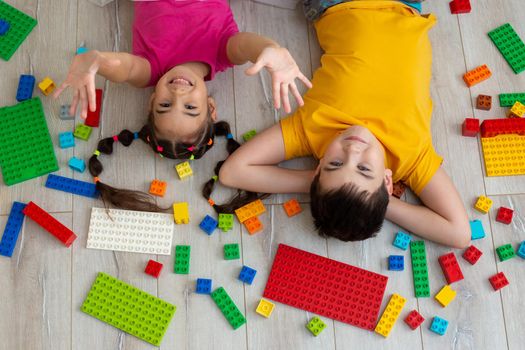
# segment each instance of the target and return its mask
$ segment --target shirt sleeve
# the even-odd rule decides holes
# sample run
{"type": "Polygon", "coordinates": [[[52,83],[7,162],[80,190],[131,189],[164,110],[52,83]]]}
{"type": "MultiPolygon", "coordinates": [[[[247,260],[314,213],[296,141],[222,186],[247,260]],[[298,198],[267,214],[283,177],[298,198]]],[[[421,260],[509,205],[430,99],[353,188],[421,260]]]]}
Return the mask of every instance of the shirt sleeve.
{"type": "Polygon", "coordinates": [[[412,173],[410,174],[405,182],[415,193],[418,197],[425,187],[432,178],[439,168],[443,162],[443,158],[435,152],[435,151],[431,143],[424,151],[421,155],[418,161],[417,165],[412,173]]]}
{"type": "Polygon", "coordinates": [[[295,113],[280,121],[281,128],[285,150],[285,159],[288,160],[294,158],[312,155],[312,153],[306,140],[306,136],[304,130],[302,121],[301,108],[299,108],[295,113]]]}
{"type": "Polygon", "coordinates": [[[222,30],[220,34],[216,65],[216,72],[220,72],[225,70],[233,66],[228,57],[227,52],[227,45],[230,38],[239,32],[238,27],[233,17],[231,9],[228,14],[225,18],[224,25],[222,30]]]}

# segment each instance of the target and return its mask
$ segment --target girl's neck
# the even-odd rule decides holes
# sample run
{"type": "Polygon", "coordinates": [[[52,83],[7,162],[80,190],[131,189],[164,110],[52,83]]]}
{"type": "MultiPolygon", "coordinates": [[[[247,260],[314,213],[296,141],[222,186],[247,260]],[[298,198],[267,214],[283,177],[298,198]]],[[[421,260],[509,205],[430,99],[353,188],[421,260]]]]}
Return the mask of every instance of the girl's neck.
{"type": "Polygon", "coordinates": [[[208,65],[204,63],[200,62],[189,62],[181,64],[178,66],[183,66],[191,70],[196,74],[204,79],[209,73],[210,69],[208,65]]]}

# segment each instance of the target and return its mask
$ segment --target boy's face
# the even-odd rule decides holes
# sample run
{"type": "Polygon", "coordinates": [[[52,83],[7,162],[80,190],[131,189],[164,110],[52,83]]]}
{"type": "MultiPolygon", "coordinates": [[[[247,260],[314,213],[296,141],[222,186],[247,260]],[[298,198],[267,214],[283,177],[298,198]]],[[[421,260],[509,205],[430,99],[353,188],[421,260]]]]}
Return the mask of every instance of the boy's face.
{"type": "Polygon", "coordinates": [[[319,166],[317,170],[320,174],[320,183],[323,190],[327,191],[340,188],[343,185],[351,182],[357,186],[362,190],[366,190],[370,193],[375,192],[383,182],[387,185],[388,193],[392,194],[392,171],[385,168],[385,154],[383,146],[371,132],[366,127],[354,125],[344,131],[340,134],[336,136],[325,152],[324,157],[320,159],[319,166]]]}

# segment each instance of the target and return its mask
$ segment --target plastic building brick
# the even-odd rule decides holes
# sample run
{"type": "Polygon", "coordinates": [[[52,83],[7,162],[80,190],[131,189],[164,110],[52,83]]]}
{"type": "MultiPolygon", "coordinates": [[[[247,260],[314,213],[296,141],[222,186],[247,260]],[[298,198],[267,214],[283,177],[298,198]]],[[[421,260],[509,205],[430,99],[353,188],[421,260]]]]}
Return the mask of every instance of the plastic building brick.
{"type": "Polygon", "coordinates": [[[239,245],[237,244],[225,244],[224,247],[224,259],[227,260],[235,260],[240,258],[240,254],[239,245]]]}
{"type": "Polygon", "coordinates": [[[471,220],[473,221],[469,221],[471,232],[471,240],[475,240],[480,239],[485,237],[485,233],[482,224],[483,223],[479,220],[471,220]]]}
{"type": "Polygon", "coordinates": [[[478,210],[478,211],[482,213],[487,214],[491,207],[493,202],[492,201],[491,199],[482,195],[480,196],[479,196],[475,204],[474,208],[478,210]]]}
{"type": "Polygon", "coordinates": [[[217,227],[218,223],[215,219],[208,215],[206,215],[199,225],[199,226],[203,231],[209,235],[211,235],[217,227]]]}
{"type": "Polygon", "coordinates": [[[66,247],[69,247],[77,237],[73,232],[45,211],[38,206],[32,202],[29,202],[23,210],[24,215],[25,215],[31,219],[62,242],[66,247]]]}
{"type": "Polygon", "coordinates": [[[35,77],[32,75],[21,75],[19,79],[18,87],[16,97],[17,102],[21,102],[32,98],[35,82],[35,77]]]}
{"type": "Polygon", "coordinates": [[[79,46],[81,47],[78,47],[76,51],[76,55],[78,55],[88,52],[89,50],[88,48],[84,46],[79,46]]]}
{"type": "Polygon", "coordinates": [[[487,111],[491,110],[492,104],[492,96],[480,94],[477,98],[476,101],[476,108],[481,110],[485,110],[487,111]]]}
{"type": "Polygon", "coordinates": [[[246,142],[248,141],[256,135],[256,130],[251,130],[247,132],[242,135],[244,141],[246,142]]]}
{"type": "Polygon", "coordinates": [[[390,255],[388,259],[388,269],[394,271],[403,271],[404,269],[404,256],[396,255],[390,255]]]}
{"type": "Polygon", "coordinates": [[[188,203],[186,202],[181,202],[177,203],[173,203],[173,216],[176,224],[188,224],[190,220],[189,215],[188,203]]]}
{"type": "Polygon", "coordinates": [[[388,277],[324,257],[282,244],[279,244],[263,295],[265,297],[304,310],[365,329],[370,330],[375,328],[387,282],[388,277]]]}
{"type": "Polygon", "coordinates": [[[465,251],[462,256],[466,260],[472,265],[476,264],[476,263],[479,259],[483,253],[477,248],[473,245],[468,247],[465,251]]]}
{"type": "Polygon", "coordinates": [[[396,197],[397,198],[401,198],[403,195],[406,189],[406,187],[403,183],[398,181],[393,184],[393,191],[392,195],[396,197]]]}
{"type": "MultiPolygon", "coordinates": [[[[40,99],[37,97],[32,99],[21,102],[16,105],[0,108],[0,160],[0,166],[2,170],[3,178],[6,185],[11,185],[49,173],[59,169],[40,99]]],[[[0,9],[2,4],[0,1],[0,9]]]]}
{"type": "Polygon", "coordinates": [[[165,195],[167,187],[167,182],[161,181],[157,179],[154,179],[151,183],[149,190],[150,194],[162,197],[165,195]]]}
{"type": "Polygon", "coordinates": [[[189,272],[190,264],[190,260],[191,246],[185,245],[177,245],[176,247],[176,251],[174,268],[174,272],[177,274],[188,274],[189,272]]]}
{"type": "Polygon", "coordinates": [[[86,248],[119,251],[134,252],[138,253],[151,254],[170,255],[171,251],[174,223],[170,214],[123,210],[117,209],[92,208],[86,248]]]}
{"type": "Polygon", "coordinates": [[[53,80],[48,77],[45,77],[38,85],[39,89],[41,90],[43,94],[47,96],[48,95],[55,89],[55,85],[53,81],[53,80]]]}
{"type": "Polygon", "coordinates": [[[18,237],[23,224],[24,217],[23,210],[27,204],[19,202],[13,202],[13,203],[6,225],[0,243],[0,255],[8,257],[11,257],[15,248],[18,237]]]}
{"type": "Polygon", "coordinates": [[[450,252],[450,253],[443,255],[438,258],[439,263],[444,274],[448,284],[451,284],[457,281],[464,279],[461,269],[457,260],[455,256],[454,252],[450,252]]]}
{"type": "Polygon", "coordinates": [[[95,90],[96,94],[96,110],[93,112],[88,108],[87,116],[85,121],[85,125],[92,127],[99,127],[101,108],[102,110],[102,96],[103,92],[100,88],[95,90]]]}
{"type": "Polygon", "coordinates": [[[87,141],[89,138],[91,134],[92,130],[92,128],[86,125],[82,124],[77,124],[77,125],[74,131],[74,136],[77,138],[87,141]]]}
{"type": "Polygon", "coordinates": [[[471,7],[470,0],[454,0],[449,3],[450,10],[452,14],[459,14],[470,13],[471,11],[471,7]]]}
{"type": "Polygon", "coordinates": [[[407,250],[411,240],[411,236],[401,231],[399,231],[396,235],[394,239],[393,244],[394,246],[403,250],[407,250]]]}
{"type": "Polygon", "coordinates": [[[508,285],[509,285],[509,283],[506,277],[503,272],[500,272],[495,275],[489,278],[489,280],[494,290],[496,291],[508,285]]]}
{"type": "Polygon", "coordinates": [[[520,103],[525,104],[525,92],[521,93],[504,93],[499,95],[500,106],[503,107],[510,107],[517,101],[522,102],[520,103]]]}
{"type": "Polygon", "coordinates": [[[218,222],[218,226],[223,232],[227,232],[233,228],[233,214],[228,214],[222,213],[220,214],[219,215],[218,222]]]}
{"type": "Polygon", "coordinates": [[[70,105],[62,105],[60,108],[59,118],[62,120],[73,120],[75,119],[75,115],[70,115],[69,113],[70,105]]]}
{"type": "Polygon", "coordinates": [[[444,307],[446,307],[456,296],[456,291],[453,290],[449,285],[446,285],[436,294],[435,299],[444,307]]]}
{"type": "Polygon", "coordinates": [[[518,101],[517,100],[511,108],[508,115],[509,118],[522,118],[525,114],[525,105],[524,105],[518,101]]]}
{"type": "Polygon", "coordinates": [[[292,199],[282,204],[288,217],[291,217],[296,215],[302,212],[302,209],[300,205],[296,199],[292,199]]]}
{"type": "Polygon", "coordinates": [[[416,297],[430,297],[430,289],[428,275],[428,269],[427,265],[425,245],[424,241],[414,241],[410,243],[410,248],[412,260],[412,268],[413,272],[414,288],[416,297]]]}
{"type": "Polygon", "coordinates": [[[480,129],[482,138],[491,138],[500,135],[516,134],[521,135],[525,135],[525,118],[504,118],[502,119],[490,119],[484,120],[481,124],[480,129]]]}
{"type": "Polygon", "coordinates": [[[506,224],[510,224],[512,221],[513,214],[513,210],[505,207],[500,207],[498,210],[497,214],[496,221],[506,224]]]}
{"type": "Polygon", "coordinates": [[[7,62],[36,25],[37,21],[3,1],[0,1],[0,18],[9,23],[9,30],[4,35],[0,36],[0,57],[7,62]]]}
{"type": "Polygon", "coordinates": [[[417,329],[424,321],[425,319],[419,313],[417,310],[412,310],[404,320],[407,325],[413,330],[417,329]]]}
{"type": "Polygon", "coordinates": [[[510,24],[507,23],[489,32],[488,35],[512,69],[515,74],[522,73],[525,69],[525,44],[518,35],[510,24]]]}
{"type": "Polygon", "coordinates": [[[102,272],[99,272],[95,281],[84,302],[81,307],[82,311],[129,334],[133,335],[155,346],[160,346],[165,333],[176,310],[175,306],[139,289],[102,272]]]}
{"type": "Polygon", "coordinates": [[[256,309],[256,313],[257,313],[267,318],[269,318],[274,309],[275,305],[269,301],[264,299],[262,297],[256,309]]]}
{"type": "Polygon", "coordinates": [[[256,233],[261,231],[263,228],[263,226],[258,217],[253,217],[249,219],[248,219],[243,223],[250,235],[252,235],[256,233]]]}
{"type": "Polygon", "coordinates": [[[522,241],[520,245],[517,252],[517,255],[524,259],[525,259],[525,241],[522,241]]]}
{"type": "Polygon", "coordinates": [[[394,293],[391,297],[389,302],[386,307],[375,329],[375,332],[387,338],[389,334],[393,327],[398,317],[406,302],[405,298],[399,295],[394,293]]]}
{"type": "Polygon", "coordinates": [[[59,133],[59,144],[60,148],[64,149],[72,147],[76,146],[75,145],[74,137],[72,132],[62,132],[64,133],[59,133]]]}
{"type": "Polygon", "coordinates": [[[258,200],[251,202],[236,210],[235,209],[235,213],[239,221],[239,222],[243,223],[246,220],[253,217],[258,216],[265,212],[266,210],[261,200],[259,198],[258,200]]]}
{"type": "Polygon", "coordinates": [[[237,329],[241,326],[246,323],[246,319],[239,310],[228,294],[222,286],[211,293],[212,298],[230,324],[234,328],[232,329],[237,329]]]}
{"type": "Polygon", "coordinates": [[[242,268],[238,277],[239,280],[250,285],[252,284],[257,272],[255,269],[249,267],[244,265],[242,268]]]}
{"type": "Polygon", "coordinates": [[[430,330],[435,333],[439,335],[443,335],[445,334],[448,327],[449,322],[446,320],[436,316],[434,318],[430,327],[430,330]]]}
{"type": "Polygon", "coordinates": [[[212,284],[212,280],[210,279],[204,279],[198,278],[196,284],[196,293],[201,294],[211,294],[212,284]]]}
{"type": "Polygon", "coordinates": [[[321,319],[316,316],[315,316],[306,324],[306,328],[315,336],[318,336],[326,327],[326,325],[321,319]]]}
{"type": "Polygon", "coordinates": [[[160,274],[163,267],[163,264],[156,261],[150,259],[147,264],[146,268],[145,269],[145,273],[150,275],[156,278],[158,278],[160,274]]]}
{"type": "Polygon", "coordinates": [[[193,175],[193,174],[192,170],[188,161],[187,161],[180,163],[175,166],[177,172],[180,179],[182,180],[193,175]]]}
{"type": "Polygon", "coordinates": [[[0,20],[0,36],[5,35],[9,29],[10,25],[9,23],[1,19],[0,20]]]}
{"type": "Polygon", "coordinates": [[[480,130],[480,126],[479,119],[473,118],[466,118],[463,124],[462,125],[462,135],[468,137],[476,137],[478,133],[480,130]]]}
{"type": "Polygon", "coordinates": [[[488,65],[482,65],[464,74],[463,78],[468,87],[471,87],[491,77],[491,72],[487,66],[488,65]]]}
{"type": "Polygon", "coordinates": [[[500,261],[501,262],[508,260],[515,257],[517,255],[516,254],[511,244],[506,244],[497,248],[496,251],[500,261]]]}
{"type": "Polygon", "coordinates": [[[100,193],[96,188],[95,184],[73,179],[52,174],[49,174],[45,183],[45,187],[66,192],[87,197],[94,198],[98,198],[100,193]]]}
{"type": "Polygon", "coordinates": [[[69,161],[68,165],[72,170],[77,171],[83,173],[85,170],[85,165],[86,167],[84,160],[74,157],[72,157],[69,161]]]}
{"type": "MultiPolygon", "coordinates": [[[[484,156],[485,168],[487,176],[521,175],[525,174],[525,136],[513,135],[500,135],[495,137],[481,138],[482,148],[484,156]]],[[[507,119],[510,120],[523,120],[525,123],[525,119],[520,118],[518,119],[507,119]]]]}

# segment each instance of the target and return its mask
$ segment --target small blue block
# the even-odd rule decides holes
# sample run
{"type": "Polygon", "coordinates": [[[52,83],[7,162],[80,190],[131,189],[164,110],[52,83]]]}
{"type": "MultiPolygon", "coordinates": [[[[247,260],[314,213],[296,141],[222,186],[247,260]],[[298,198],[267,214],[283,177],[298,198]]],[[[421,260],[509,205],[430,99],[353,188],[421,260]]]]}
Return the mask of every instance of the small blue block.
{"type": "Polygon", "coordinates": [[[99,196],[99,192],[96,188],[95,184],[73,179],[52,174],[49,174],[45,184],[45,187],[66,192],[91,198],[96,198],[99,196]]]}
{"type": "Polygon", "coordinates": [[[251,285],[254,279],[257,272],[256,270],[251,268],[247,266],[243,266],[238,278],[240,280],[243,282],[248,284],[251,285]]]}
{"type": "Polygon", "coordinates": [[[7,21],[0,19],[0,35],[4,35],[9,30],[10,26],[10,25],[7,21]]]}
{"type": "Polygon", "coordinates": [[[524,259],[525,259],[525,241],[523,241],[520,245],[517,252],[517,255],[524,259]]]}
{"type": "Polygon", "coordinates": [[[396,255],[390,255],[388,261],[388,269],[394,271],[403,271],[404,269],[404,256],[396,255]]]}
{"type": "Polygon", "coordinates": [[[0,242],[0,255],[8,257],[12,256],[24,219],[23,210],[27,204],[19,202],[14,202],[12,206],[10,214],[3,233],[2,239],[0,242]]]}
{"type": "Polygon", "coordinates": [[[411,236],[401,231],[399,231],[396,235],[394,240],[392,244],[396,247],[406,251],[409,246],[411,240],[411,236]]]}
{"type": "Polygon", "coordinates": [[[69,113],[70,105],[62,105],[60,109],[59,118],[62,120],[73,120],[75,119],[75,115],[70,115],[69,113]]]}
{"type": "Polygon", "coordinates": [[[200,228],[209,235],[211,235],[217,227],[218,223],[215,219],[208,215],[206,215],[199,225],[200,228]]]}
{"type": "Polygon", "coordinates": [[[430,327],[430,330],[437,334],[441,335],[445,335],[449,322],[446,320],[436,316],[437,317],[434,317],[433,321],[430,327]]]}
{"type": "Polygon", "coordinates": [[[77,55],[85,53],[89,51],[88,48],[84,47],[85,46],[81,46],[77,48],[76,53],[77,55]]]}
{"type": "Polygon", "coordinates": [[[69,162],[69,166],[71,169],[82,173],[85,169],[85,164],[84,160],[76,158],[77,157],[72,157],[69,162]]]}
{"type": "Polygon", "coordinates": [[[32,94],[34,89],[35,81],[35,77],[31,75],[21,75],[19,79],[19,81],[16,98],[17,102],[21,102],[32,98],[32,94]]]}
{"type": "Polygon", "coordinates": [[[198,280],[197,278],[196,289],[196,293],[201,294],[211,294],[212,284],[212,280],[210,279],[203,279],[199,278],[198,280]]]}
{"type": "Polygon", "coordinates": [[[485,237],[485,233],[482,224],[483,223],[479,220],[474,220],[469,222],[470,223],[471,233],[471,239],[474,240],[480,239],[485,237]]]}
{"type": "Polygon", "coordinates": [[[60,148],[64,149],[68,148],[73,147],[75,146],[75,142],[74,137],[72,132],[62,132],[64,133],[59,133],[59,142],[60,148]]]}

